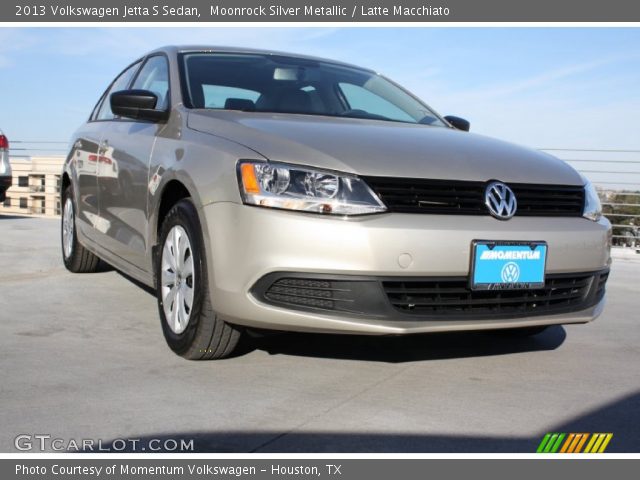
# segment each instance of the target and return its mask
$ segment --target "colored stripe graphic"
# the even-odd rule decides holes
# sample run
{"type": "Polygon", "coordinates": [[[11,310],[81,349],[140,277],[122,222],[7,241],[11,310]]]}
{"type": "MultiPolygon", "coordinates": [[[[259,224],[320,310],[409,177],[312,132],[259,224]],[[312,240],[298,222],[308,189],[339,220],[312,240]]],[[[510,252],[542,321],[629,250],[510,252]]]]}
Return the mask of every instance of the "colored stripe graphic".
{"type": "Polygon", "coordinates": [[[542,440],[536,451],[538,453],[556,453],[561,446],[562,442],[566,435],[565,433],[547,433],[542,440]]]}
{"type": "Polygon", "coordinates": [[[582,433],[582,437],[575,449],[574,453],[580,453],[589,435],[588,433],[584,433],[583,435],[582,433]]]}
{"type": "Polygon", "coordinates": [[[555,443],[558,437],[558,433],[553,433],[550,438],[544,450],[544,453],[551,453],[551,450],[555,443]]]}
{"type": "Polygon", "coordinates": [[[603,453],[608,445],[613,435],[614,434],[608,433],[595,433],[592,437],[584,452],[585,453],[603,453]]]}
{"type": "Polygon", "coordinates": [[[594,434],[591,438],[584,452],[585,453],[591,453],[591,450],[597,438],[597,434],[594,434]]]}
{"type": "Polygon", "coordinates": [[[574,439],[571,444],[567,450],[567,453],[574,453],[577,446],[579,442],[582,438],[582,434],[575,434],[574,439]]]}
{"type": "Polygon", "coordinates": [[[547,433],[543,438],[536,451],[536,453],[543,453],[544,451],[544,449],[551,435],[550,433],[547,433]]]}
{"type": "Polygon", "coordinates": [[[567,439],[562,447],[562,450],[561,448],[560,453],[567,453],[570,446],[574,439],[575,439],[576,435],[575,433],[571,433],[567,438],[567,439]]]}
{"type": "Polygon", "coordinates": [[[557,438],[556,442],[555,443],[551,449],[549,453],[556,453],[562,443],[562,440],[565,438],[566,434],[564,433],[560,433],[557,438]]]}
{"type": "Polygon", "coordinates": [[[592,434],[586,433],[571,433],[567,434],[554,432],[555,433],[547,433],[543,438],[535,452],[540,453],[603,453],[606,449],[613,436],[613,433],[596,433],[592,434]]]}
{"type": "Polygon", "coordinates": [[[604,435],[602,434],[597,434],[597,439],[591,450],[591,453],[597,453],[603,440],[604,440],[604,435]]]}
{"type": "Polygon", "coordinates": [[[601,446],[598,452],[599,453],[603,453],[611,440],[613,436],[613,434],[612,433],[608,433],[607,432],[606,437],[601,446]]]}

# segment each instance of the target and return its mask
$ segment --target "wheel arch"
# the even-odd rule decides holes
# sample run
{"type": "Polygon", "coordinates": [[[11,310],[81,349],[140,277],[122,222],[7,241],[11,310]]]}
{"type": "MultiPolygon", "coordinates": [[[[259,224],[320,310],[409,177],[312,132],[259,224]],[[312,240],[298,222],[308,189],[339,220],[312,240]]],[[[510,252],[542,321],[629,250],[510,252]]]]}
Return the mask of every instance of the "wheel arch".
{"type": "Polygon", "coordinates": [[[167,181],[163,186],[158,198],[156,205],[153,224],[153,236],[152,243],[153,245],[157,244],[160,230],[164,219],[171,208],[179,201],[185,198],[190,198],[195,201],[196,200],[190,189],[181,180],[174,178],[167,181]]]}
{"type": "Polygon", "coordinates": [[[59,192],[62,196],[62,194],[71,184],[71,180],[70,175],[65,170],[62,175],[60,187],[60,192],[59,192]]]}
{"type": "Polygon", "coordinates": [[[155,250],[159,241],[159,233],[164,219],[171,208],[179,201],[185,198],[191,199],[198,213],[198,219],[201,226],[203,238],[205,242],[208,240],[208,231],[206,225],[206,220],[201,210],[202,205],[201,200],[193,183],[187,178],[183,178],[173,175],[169,178],[166,178],[158,188],[156,193],[157,197],[151,200],[154,207],[150,213],[149,226],[148,232],[149,238],[149,244],[152,249],[152,261],[154,261],[155,250]]]}

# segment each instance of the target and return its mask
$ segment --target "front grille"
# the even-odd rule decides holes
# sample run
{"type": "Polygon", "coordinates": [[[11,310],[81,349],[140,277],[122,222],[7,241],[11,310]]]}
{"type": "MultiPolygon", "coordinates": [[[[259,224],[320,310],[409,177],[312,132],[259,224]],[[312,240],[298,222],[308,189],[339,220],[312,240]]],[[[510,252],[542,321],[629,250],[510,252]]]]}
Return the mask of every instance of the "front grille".
{"type": "Polygon", "coordinates": [[[328,310],[336,310],[336,304],[342,301],[337,298],[336,293],[348,291],[348,289],[340,289],[334,288],[331,281],[325,280],[290,278],[282,278],[273,283],[264,294],[267,299],[277,303],[328,310]]]}
{"type": "Polygon", "coordinates": [[[545,287],[539,289],[523,290],[486,290],[478,291],[470,290],[467,278],[426,279],[397,281],[383,281],[383,288],[390,302],[396,310],[412,315],[469,317],[484,316],[516,316],[561,313],[565,311],[573,311],[597,303],[603,296],[607,273],[597,274],[591,274],[547,275],[545,287]],[[596,282],[596,293],[591,295],[593,282],[596,282]]]}
{"type": "MultiPolygon", "coordinates": [[[[433,214],[488,215],[489,211],[484,203],[484,193],[489,182],[460,181],[417,179],[396,177],[362,177],[392,212],[433,214]]],[[[513,191],[516,197],[518,207],[515,216],[579,216],[583,215],[584,199],[584,189],[580,186],[546,185],[510,183],[508,185],[513,191]]]]}
{"type": "Polygon", "coordinates": [[[601,273],[598,276],[598,280],[596,292],[596,297],[600,298],[604,295],[605,291],[605,285],[609,275],[609,271],[605,271],[607,272],[601,273]]]}
{"type": "Polygon", "coordinates": [[[523,290],[470,290],[468,277],[366,277],[319,275],[309,275],[301,273],[275,272],[262,277],[252,288],[252,293],[257,299],[272,305],[297,310],[371,318],[417,320],[452,320],[510,318],[555,314],[584,310],[598,303],[604,297],[608,271],[587,273],[546,275],[544,288],[523,290]]]}

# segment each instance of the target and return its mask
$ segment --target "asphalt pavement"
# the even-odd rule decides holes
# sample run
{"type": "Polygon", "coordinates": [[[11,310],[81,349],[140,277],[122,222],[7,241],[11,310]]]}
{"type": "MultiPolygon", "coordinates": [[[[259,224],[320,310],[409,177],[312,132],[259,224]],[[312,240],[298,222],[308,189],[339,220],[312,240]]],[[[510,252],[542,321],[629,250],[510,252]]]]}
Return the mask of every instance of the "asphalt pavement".
{"type": "Polygon", "coordinates": [[[39,452],[38,435],[45,435],[45,450],[53,449],[46,436],[62,440],[55,446],[74,450],[74,441],[93,440],[96,447],[135,451],[192,442],[195,451],[214,452],[533,452],[546,432],[613,432],[607,452],[640,452],[640,255],[626,254],[615,258],[607,290],[608,302],[604,315],[591,324],[552,328],[534,338],[516,339],[485,333],[444,334],[386,338],[297,334],[282,334],[246,341],[242,355],[221,361],[189,362],[173,354],[164,342],[153,295],[111,268],[96,274],[72,275],[64,269],[60,256],[58,219],[0,216],[0,452],[16,452],[16,436],[24,449],[30,440],[39,452]]]}

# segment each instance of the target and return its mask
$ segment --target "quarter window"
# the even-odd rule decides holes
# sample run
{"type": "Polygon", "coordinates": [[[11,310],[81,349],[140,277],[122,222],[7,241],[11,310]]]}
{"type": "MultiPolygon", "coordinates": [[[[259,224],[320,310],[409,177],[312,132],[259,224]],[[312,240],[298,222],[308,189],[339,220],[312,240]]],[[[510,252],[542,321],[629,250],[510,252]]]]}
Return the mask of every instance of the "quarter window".
{"type": "Polygon", "coordinates": [[[115,118],[115,115],[112,113],[110,105],[110,95],[114,92],[127,89],[127,88],[131,81],[141,62],[138,62],[128,68],[118,76],[102,99],[102,103],[95,118],[97,120],[110,120],[115,118]]]}
{"type": "Polygon", "coordinates": [[[166,110],[169,105],[169,89],[168,66],[167,60],[164,56],[156,55],[148,59],[140,71],[132,87],[134,89],[138,89],[150,91],[156,95],[158,99],[156,106],[156,110],[166,110]]]}

